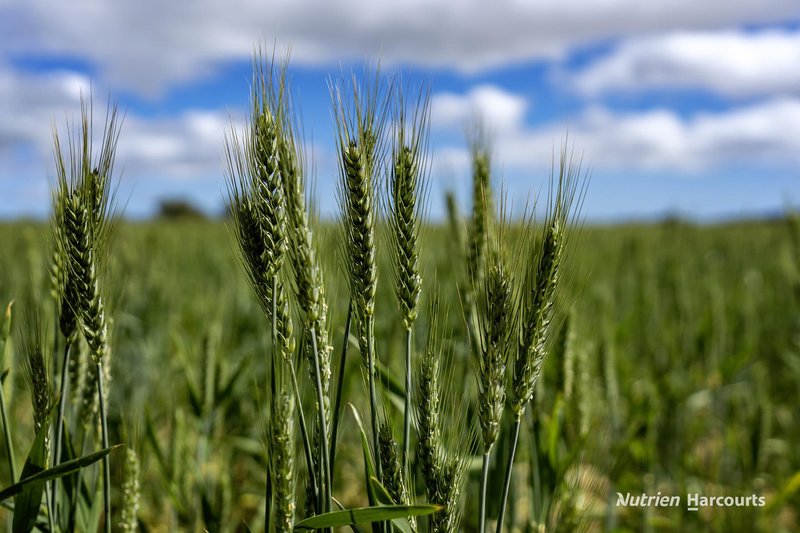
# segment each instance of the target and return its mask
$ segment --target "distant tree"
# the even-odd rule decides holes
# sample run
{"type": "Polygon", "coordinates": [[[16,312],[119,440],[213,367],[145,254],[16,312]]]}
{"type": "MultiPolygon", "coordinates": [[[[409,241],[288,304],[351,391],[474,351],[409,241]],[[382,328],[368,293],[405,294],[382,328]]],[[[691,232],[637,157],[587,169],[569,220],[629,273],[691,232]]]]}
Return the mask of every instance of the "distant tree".
{"type": "Polygon", "coordinates": [[[165,199],[160,201],[157,217],[161,219],[205,219],[206,215],[197,207],[184,199],[179,198],[177,199],[165,199]]]}

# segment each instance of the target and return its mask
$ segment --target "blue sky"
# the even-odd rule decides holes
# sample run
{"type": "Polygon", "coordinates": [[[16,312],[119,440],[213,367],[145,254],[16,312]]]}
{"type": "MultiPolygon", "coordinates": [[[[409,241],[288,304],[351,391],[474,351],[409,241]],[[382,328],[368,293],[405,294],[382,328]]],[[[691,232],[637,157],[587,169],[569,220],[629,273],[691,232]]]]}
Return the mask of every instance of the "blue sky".
{"type": "Polygon", "coordinates": [[[583,211],[590,220],[604,221],[680,214],[704,220],[774,213],[800,201],[800,5],[794,0],[732,0],[713,2],[690,0],[586,0],[481,2],[464,0],[372,2],[368,4],[347,0],[319,3],[304,1],[121,0],[113,3],[82,0],[71,2],[11,0],[0,7],[0,218],[47,215],[53,174],[52,127],[65,133],[66,121],[77,118],[81,95],[92,94],[99,119],[109,95],[125,112],[117,159],[121,196],[127,200],[126,214],[135,217],[151,215],[161,199],[184,197],[211,212],[220,212],[224,193],[223,138],[233,122],[241,121],[248,103],[251,53],[258,43],[276,43],[281,55],[290,45],[292,85],[301,106],[321,211],[333,214],[336,175],[328,82],[380,58],[384,73],[401,71],[410,84],[431,84],[431,213],[441,215],[443,190],[453,189],[467,207],[469,175],[463,129],[472,116],[481,115],[494,133],[494,174],[514,199],[540,190],[547,181],[551,157],[569,133],[569,142],[591,170],[591,183],[583,211]]]}

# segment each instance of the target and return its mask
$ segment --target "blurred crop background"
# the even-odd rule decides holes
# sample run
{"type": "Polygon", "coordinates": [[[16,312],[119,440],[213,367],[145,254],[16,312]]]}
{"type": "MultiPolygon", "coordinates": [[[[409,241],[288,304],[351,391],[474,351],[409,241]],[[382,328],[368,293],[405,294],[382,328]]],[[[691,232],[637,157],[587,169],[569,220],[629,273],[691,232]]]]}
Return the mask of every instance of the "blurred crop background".
{"type": "MultiPolygon", "coordinates": [[[[15,2],[0,4],[0,305],[33,291],[46,295],[49,245],[47,225],[54,174],[51,127],[78,120],[80,96],[92,95],[98,120],[109,97],[126,112],[116,156],[124,216],[111,245],[112,384],[109,413],[112,441],[131,443],[142,457],[140,525],[155,531],[233,530],[258,515],[263,495],[263,427],[257,424],[263,359],[255,356],[268,343],[262,315],[236,262],[224,208],[224,132],[245,119],[253,44],[265,41],[291,53],[290,72],[314,169],[316,206],[321,214],[319,257],[325,269],[334,344],[340,344],[349,297],[334,236],[336,164],[328,79],[380,61],[382,69],[431,86],[431,221],[424,233],[421,257],[430,286],[449,304],[451,328],[464,328],[443,193],[453,191],[463,213],[469,211],[471,183],[465,129],[471,117],[481,115],[492,134],[494,187],[507,191],[513,209],[545,189],[554,155],[566,139],[592,173],[582,213],[586,222],[576,241],[557,322],[563,325],[521,439],[520,463],[539,464],[539,472],[581,486],[580,499],[554,511],[526,479],[516,479],[509,521],[521,530],[552,511],[570,531],[569,509],[578,509],[594,531],[796,531],[800,526],[800,399],[800,225],[792,207],[800,201],[800,8],[794,0],[735,0],[710,4],[697,1],[512,3],[332,2],[181,2],[15,2]],[[616,508],[616,492],[765,496],[766,507],[688,511],[684,508],[616,508]]],[[[386,259],[379,250],[377,349],[400,376],[403,341],[386,259]]],[[[345,505],[364,503],[361,459],[352,419],[345,418],[336,491],[345,505]]],[[[9,356],[6,388],[19,452],[33,437],[23,377],[9,356]]],[[[357,399],[362,393],[356,361],[344,389],[357,399]]],[[[472,388],[471,364],[464,361],[465,383],[472,388]]],[[[7,485],[7,466],[0,462],[0,485],[7,485]]],[[[121,480],[122,462],[117,457],[113,479],[121,480]]]]}

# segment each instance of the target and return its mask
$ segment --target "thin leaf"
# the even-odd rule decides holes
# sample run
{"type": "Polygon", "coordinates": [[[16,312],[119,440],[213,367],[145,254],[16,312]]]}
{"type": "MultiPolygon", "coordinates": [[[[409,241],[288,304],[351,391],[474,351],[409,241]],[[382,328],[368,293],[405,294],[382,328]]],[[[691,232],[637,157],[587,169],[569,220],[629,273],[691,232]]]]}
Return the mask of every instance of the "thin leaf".
{"type": "MultiPolygon", "coordinates": [[[[4,500],[20,493],[29,485],[38,483],[42,483],[65,476],[85,467],[90,466],[104,457],[113,450],[124,445],[118,444],[79,458],[71,460],[48,469],[43,469],[40,467],[32,474],[24,475],[28,472],[34,471],[35,465],[31,464],[29,469],[28,465],[31,460],[30,456],[23,473],[23,479],[16,483],[0,491],[0,501],[4,500]]],[[[37,434],[37,442],[40,440],[37,434]]],[[[42,437],[42,448],[44,440],[42,437]]],[[[19,502],[16,508],[20,507],[19,502]]]]}
{"type": "Polygon", "coordinates": [[[426,504],[424,505],[400,505],[365,507],[327,513],[308,518],[295,525],[295,531],[300,531],[347,526],[391,520],[415,516],[424,516],[432,514],[442,509],[441,506],[426,504]]]}
{"type": "Polygon", "coordinates": [[[38,517],[44,489],[44,481],[38,479],[28,480],[32,475],[35,479],[46,468],[46,437],[49,432],[49,417],[45,417],[45,421],[36,434],[35,439],[25,463],[21,475],[22,481],[15,483],[0,493],[0,500],[19,494],[15,502],[15,509],[12,526],[13,533],[28,533],[34,528],[38,517]]]}
{"type": "MultiPolygon", "coordinates": [[[[395,505],[395,503],[388,491],[377,478],[371,476],[370,481],[378,502],[382,505],[395,505]]],[[[403,516],[403,518],[392,519],[392,524],[398,529],[404,533],[414,533],[414,532],[407,518],[403,516]]]]}

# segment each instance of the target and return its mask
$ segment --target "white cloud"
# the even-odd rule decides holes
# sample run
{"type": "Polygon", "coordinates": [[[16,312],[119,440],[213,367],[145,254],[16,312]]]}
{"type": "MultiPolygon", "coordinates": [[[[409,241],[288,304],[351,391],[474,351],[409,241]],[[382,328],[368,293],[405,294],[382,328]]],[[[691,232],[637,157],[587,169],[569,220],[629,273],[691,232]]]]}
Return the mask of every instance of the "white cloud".
{"type": "Polygon", "coordinates": [[[294,62],[308,64],[382,56],[384,63],[405,63],[472,71],[524,60],[558,57],[574,47],[601,39],[654,34],[678,30],[714,30],[744,23],[776,22],[800,15],[796,0],[727,0],[723,9],[718,3],[693,0],[562,0],[558,2],[447,0],[426,3],[421,0],[375,1],[366,4],[356,0],[321,2],[290,0],[220,2],[213,0],[128,0],[112,2],[89,0],[59,2],[52,0],[17,1],[0,7],[0,55],[44,53],[83,57],[97,65],[102,79],[112,85],[155,95],[169,85],[212,74],[221,61],[249,58],[255,41],[291,43],[294,62]]]}
{"type": "Polygon", "coordinates": [[[431,100],[431,123],[433,128],[464,127],[471,121],[478,119],[482,121],[492,130],[497,132],[512,130],[519,127],[523,120],[529,103],[523,97],[506,91],[494,85],[483,84],[475,87],[466,94],[446,93],[439,93],[434,95],[431,100]]]}
{"type": "Polygon", "coordinates": [[[684,32],[627,40],[607,56],[575,75],[571,81],[581,91],[588,94],[617,90],[629,91],[650,88],[701,88],[736,97],[759,95],[800,94],[800,31],[771,30],[752,33],[740,31],[706,32],[692,33],[684,32]]]}
{"type": "Polygon", "coordinates": [[[63,117],[65,108],[78,108],[81,94],[89,96],[90,92],[90,81],[81,75],[66,71],[58,71],[45,74],[21,74],[0,66],[0,101],[4,103],[0,108],[0,153],[6,151],[12,143],[20,141],[32,142],[37,144],[46,143],[51,140],[51,125],[55,119],[63,117]]]}
{"type": "Polygon", "coordinates": [[[468,175],[470,160],[469,154],[465,148],[449,146],[440,148],[435,151],[432,163],[431,174],[439,178],[450,179],[456,176],[464,176],[468,175]]]}
{"type": "MultiPolygon", "coordinates": [[[[88,79],[74,72],[64,71],[49,73],[24,73],[0,64],[0,119],[0,190],[10,191],[10,195],[0,195],[0,215],[17,212],[45,213],[50,204],[49,181],[54,177],[52,126],[57,127],[64,144],[71,128],[79,124],[81,96],[88,98],[92,90],[88,79]]],[[[117,150],[117,169],[121,171],[123,192],[135,195],[136,187],[144,181],[151,196],[155,190],[191,193],[194,183],[219,184],[214,190],[204,190],[206,194],[223,190],[223,135],[231,129],[231,117],[228,111],[220,110],[207,111],[189,110],[179,115],[154,118],[125,112],[117,150]]],[[[94,127],[101,127],[105,112],[105,102],[94,97],[94,127]]],[[[241,126],[241,117],[234,114],[237,124],[241,126]]]]}
{"type": "MultiPolygon", "coordinates": [[[[765,168],[800,165],[800,98],[776,98],[763,102],[715,113],[701,113],[685,118],[668,109],[656,109],[640,112],[621,113],[601,106],[590,107],[571,118],[533,127],[523,125],[498,132],[494,144],[497,165],[506,170],[533,170],[549,167],[554,154],[567,137],[577,153],[593,168],[635,172],[642,171],[675,171],[691,174],[706,170],[729,169],[741,164],[754,165],[765,168]]],[[[434,171],[456,161],[461,169],[467,160],[465,148],[448,145],[438,147],[434,157],[434,171]],[[439,153],[444,153],[446,161],[439,163],[439,153]]]]}
{"type": "Polygon", "coordinates": [[[211,176],[221,176],[224,165],[223,135],[230,130],[231,122],[226,113],[215,111],[189,111],[178,116],[161,119],[147,119],[135,116],[128,116],[123,125],[123,131],[118,144],[117,159],[124,166],[125,172],[135,176],[153,176],[169,180],[194,180],[211,176]]]}

